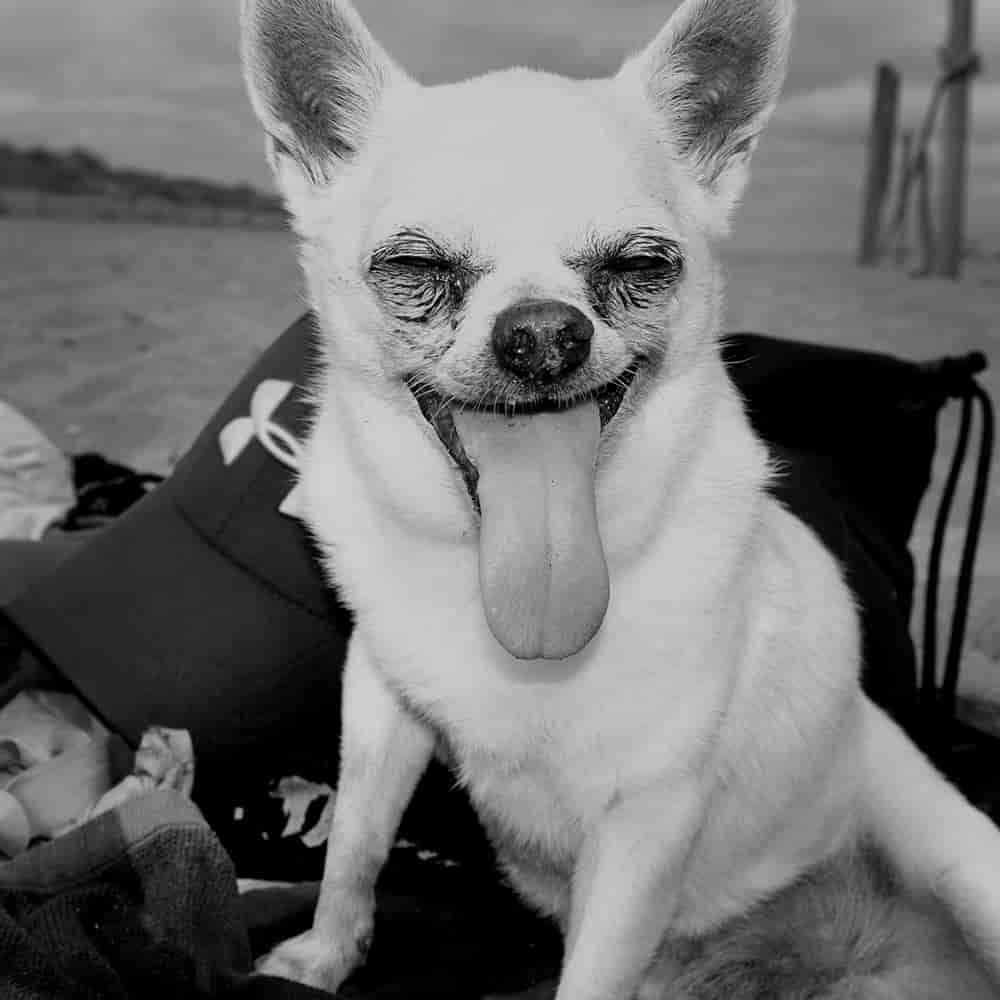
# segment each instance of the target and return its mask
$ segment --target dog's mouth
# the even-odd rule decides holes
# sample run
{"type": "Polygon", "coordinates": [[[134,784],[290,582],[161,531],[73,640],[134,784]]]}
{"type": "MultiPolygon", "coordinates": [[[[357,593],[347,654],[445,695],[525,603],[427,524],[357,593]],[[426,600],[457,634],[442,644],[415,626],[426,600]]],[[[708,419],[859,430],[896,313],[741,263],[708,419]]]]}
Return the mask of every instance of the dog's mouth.
{"type": "Polygon", "coordinates": [[[513,405],[466,404],[409,383],[422,413],[460,471],[474,507],[480,514],[480,585],[487,622],[500,644],[518,659],[562,659],[582,649],[600,628],[609,600],[608,573],[597,525],[594,472],[600,435],[616,415],[639,370],[635,362],[613,380],[571,399],[546,398],[513,405]]]}
{"type": "Polygon", "coordinates": [[[460,471],[474,508],[481,513],[478,490],[479,470],[469,457],[455,424],[454,410],[471,410],[503,419],[571,409],[579,405],[596,404],[602,433],[617,413],[639,369],[639,362],[633,362],[615,378],[594,389],[567,400],[544,398],[528,402],[496,404],[492,406],[487,402],[465,403],[461,401],[449,401],[431,389],[419,387],[414,380],[408,381],[408,386],[416,399],[421,412],[460,471]]]}

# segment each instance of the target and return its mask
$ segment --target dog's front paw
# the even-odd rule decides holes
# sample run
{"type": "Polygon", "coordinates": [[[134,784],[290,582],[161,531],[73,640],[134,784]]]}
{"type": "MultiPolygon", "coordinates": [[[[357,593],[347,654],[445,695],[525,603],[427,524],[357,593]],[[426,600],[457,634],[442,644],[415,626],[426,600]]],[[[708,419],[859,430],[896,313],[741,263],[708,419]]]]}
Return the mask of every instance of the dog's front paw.
{"type": "Polygon", "coordinates": [[[351,946],[344,948],[329,937],[312,929],[294,937],[283,941],[256,962],[255,968],[257,973],[287,979],[335,993],[346,978],[363,959],[367,946],[367,939],[352,941],[351,946]]]}

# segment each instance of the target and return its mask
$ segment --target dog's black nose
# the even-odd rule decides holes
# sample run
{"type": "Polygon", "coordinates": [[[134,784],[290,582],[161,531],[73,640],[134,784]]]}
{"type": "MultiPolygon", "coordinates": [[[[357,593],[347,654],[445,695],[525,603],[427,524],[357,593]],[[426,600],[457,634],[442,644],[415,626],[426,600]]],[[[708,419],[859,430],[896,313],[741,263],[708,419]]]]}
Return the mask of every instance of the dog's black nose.
{"type": "Polygon", "coordinates": [[[491,335],[493,351],[501,367],[511,373],[540,383],[553,383],[579,368],[588,357],[594,330],[593,325],[583,312],[570,304],[554,300],[525,300],[502,311],[496,318],[491,335]]]}

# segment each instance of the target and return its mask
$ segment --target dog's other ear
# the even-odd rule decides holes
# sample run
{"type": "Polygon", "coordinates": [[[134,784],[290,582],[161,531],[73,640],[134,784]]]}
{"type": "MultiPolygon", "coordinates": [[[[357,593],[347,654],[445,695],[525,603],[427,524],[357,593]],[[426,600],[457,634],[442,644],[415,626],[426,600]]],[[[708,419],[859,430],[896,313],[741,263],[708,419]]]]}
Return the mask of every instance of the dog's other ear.
{"type": "Polygon", "coordinates": [[[749,161],[758,137],[777,100],[785,75],[795,0],[686,0],[647,48],[626,62],[618,76],[632,85],[638,85],[661,119],[674,148],[691,165],[698,180],[728,214],[747,182],[749,161]]]}
{"type": "Polygon", "coordinates": [[[241,44],[244,73],[252,105],[269,137],[272,164],[277,171],[280,156],[291,157],[313,184],[330,180],[339,162],[349,160],[361,148],[380,98],[393,79],[408,79],[377,44],[348,0],[242,0],[241,44]]]}

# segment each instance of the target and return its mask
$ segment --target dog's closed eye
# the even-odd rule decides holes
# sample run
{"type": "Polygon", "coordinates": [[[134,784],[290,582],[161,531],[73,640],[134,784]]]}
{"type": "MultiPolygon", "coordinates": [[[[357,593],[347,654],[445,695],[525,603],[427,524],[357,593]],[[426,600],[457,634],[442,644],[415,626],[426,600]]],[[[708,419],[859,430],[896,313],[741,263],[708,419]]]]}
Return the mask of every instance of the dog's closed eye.
{"type": "Polygon", "coordinates": [[[604,262],[603,268],[613,274],[626,275],[637,273],[649,275],[656,273],[673,280],[679,272],[681,262],[663,256],[642,254],[613,257],[604,262]]]}
{"type": "Polygon", "coordinates": [[[652,230],[638,230],[619,239],[597,247],[594,264],[610,272],[621,274],[658,272],[666,279],[675,280],[679,277],[683,267],[683,257],[681,249],[677,242],[652,230]]]}
{"type": "Polygon", "coordinates": [[[592,307],[602,319],[610,320],[615,312],[652,306],[672,291],[684,270],[683,252],[677,242],[654,230],[641,229],[608,239],[594,238],[583,252],[567,261],[571,267],[580,271],[585,278],[592,307]]]}
{"type": "Polygon", "coordinates": [[[387,255],[378,263],[381,267],[410,269],[420,271],[447,271],[453,269],[453,263],[445,258],[410,254],[403,254],[387,255]]]}
{"type": "Polygon", "coordinates": [[[418,271],[451,271],[461,264],[462,256],[459,252],[450,250],[440,245],[430,237],[420,232],[406,230],[379,245],[371,254],[369,260],[369,271],[392,269],[410,269],[418,271]]]}
{"type": "Polygon", "coordinates": [[[467,251],[448,249],[420,230],[403,230],[377,246],[368,259],[368,283],[392,314],[403,321],[425,324],[460,309],[466,293],[483,269],[475,265],[467,251]]]}

